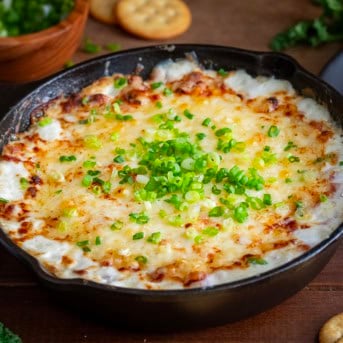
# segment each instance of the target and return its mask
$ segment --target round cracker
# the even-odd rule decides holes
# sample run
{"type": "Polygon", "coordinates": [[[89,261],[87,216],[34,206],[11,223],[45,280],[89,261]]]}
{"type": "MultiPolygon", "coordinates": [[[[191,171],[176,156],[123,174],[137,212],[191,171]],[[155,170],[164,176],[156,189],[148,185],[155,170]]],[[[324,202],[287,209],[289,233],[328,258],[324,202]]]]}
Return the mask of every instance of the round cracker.
{"type": "Polygon", "coordinates": [[[343,342],[343,313],[340,313],[329,319],[324,325],[321,329],[319,335],[319,342],[322,343],[338,343],[343,342]]]}
{"type": "Polygon", "coordinates": [[[98,20],[106,24],[116,24],[117,22],[114,12],[114,8],[117,2],[117,0],[90,0],[90,12],[93,17],[98,20]]]}
{"type": "Polygon", "coordinates": [[[187,5],[182,0],[120,0],[115,7],[116,17],[120,25],[127,31],[133,34],[146,39],[159,40],[168,39],[179,35],[185,32],[189,27],[191,23],[191,14],[187,5]]]}

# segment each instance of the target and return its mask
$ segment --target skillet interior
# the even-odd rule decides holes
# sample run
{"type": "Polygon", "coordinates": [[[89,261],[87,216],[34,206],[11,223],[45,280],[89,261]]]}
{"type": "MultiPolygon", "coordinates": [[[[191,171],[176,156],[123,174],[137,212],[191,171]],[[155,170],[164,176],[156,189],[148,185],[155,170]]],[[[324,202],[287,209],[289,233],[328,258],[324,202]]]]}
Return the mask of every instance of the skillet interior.
{"type": "MultiPolygon", "coordinates": [[[[37,261],[12,243],[0,229],[0,241],[9,251],[29,264],[39,277],[48,287],[62,292],[64,300],[66,294],[72,296],[67,298],[69,303],[75,301],[79,308],[85,300],[95,296],[96,302],[89,307],[101,306],[102,314],[110,317],[116,314],[116,323],[120,314],[122,322],[149,326],[150,322],[147,314],[153,315],[157,321],[163,322],[165,326],[196,325],[203,323],[207,325],[228,321],[236,320],[274,305],[305,286],[325,265],[337,247],[343,231],[343,227],[339,226],[329,238],[305,254],[281,267],[251,278],[205,289],[196,289],[173,291],[150,291],[121,288],[96,284],[79,279],[63,280],[52,277],[42,270],[37,261]],[[126,307],[128,302],[132,305],[131,309],[126,307]],[[270,293],[277,288],[278,292],[270,293]],[[134,307],[135,313],[131,313],[134,307]]],[[[276,77],[289,80],[299,92],[313,97],[327,105],[335,121],[343,126],[343,97],[326,84],[304,70],[291,58],[283,54],[250,52],[238,49],[214,46],[192,45],[179,45],[177,46],[161,46],[138,49],[117,53],[89,61],[51,77],[12,108],[0,124],[0,149],[8,141],[13,133],[27,129],[30,121],[30,113],[44,103],[62,94],[75,93],[98,78],[115,72],[133,73],[139,65],[145,66],[140,75],[147,77],[154,66],[159,62],[168,59],[184,58],[185,54],[195,52],[201,64],[208,68],[224,68],[228,70],[242,68],[254,75],[275,75],[276,77]]]]}

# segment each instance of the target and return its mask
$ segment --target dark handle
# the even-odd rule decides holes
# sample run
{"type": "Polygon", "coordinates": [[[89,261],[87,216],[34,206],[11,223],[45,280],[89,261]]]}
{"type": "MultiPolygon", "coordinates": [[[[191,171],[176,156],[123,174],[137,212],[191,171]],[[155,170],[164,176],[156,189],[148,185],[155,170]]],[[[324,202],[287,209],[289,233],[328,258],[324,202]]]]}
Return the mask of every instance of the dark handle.
{"type": "Polygon", "coordinates": [[[44,83],[43,79],[38,81],[36,81],[24,84],[16,84],[0,83],[0,119],[9,111],[9,109],[15,105],[29,93],[40,85],[44,83]]]}

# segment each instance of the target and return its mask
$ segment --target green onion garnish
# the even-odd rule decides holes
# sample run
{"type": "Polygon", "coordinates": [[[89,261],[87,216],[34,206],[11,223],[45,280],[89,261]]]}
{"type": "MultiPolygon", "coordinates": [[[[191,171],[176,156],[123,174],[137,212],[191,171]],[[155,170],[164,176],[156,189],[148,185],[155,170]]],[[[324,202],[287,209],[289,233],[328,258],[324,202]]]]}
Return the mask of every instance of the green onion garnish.
{"type": "Polygon", "coordinates": [[[134,259],[140,264],[146,264],[148,261],[147,257],[146,257],[142,255],[138,256],[134,259]]]}
{"type": "Polygon", "coordinates": [[[153,244],[156,244],[160,242],[161,240],[161,233],[159,232],[155,232],[151,234],[147,239],[147,241],[153,244]]]}
{"type": "Polygon", "coordinates": [[[123,121],[128,121],[133,119],[133,116],[132,115],[128,115],[116,114],[115,118],[118,120],[123,121]]]}
{"type": "Polygon", "coordinates": [[[84,247],[88,245],[89,245],[89,240],[83,240],[85,241],[80,241],[75,244],[80,247],[84,247]]]}
{"type": "Polygon", "coordinates": [[[219,230],[215,227],[208,227],[204,229],[203,228],[202,232],[205,236],[206,235],[210,237],[213,237],[217,235],[219,232],[219,230]]]}
{"type": "Polygon", "coordinates": [[[90,169],[96,166],[96,161],[88,160],[87,160],[83,163],[83,167],[89,169],[90,169]]]}
{"type": "Polygon", "coordinates": [[[125,160],[123,156],[121,155],[117,155],[113,160],[113,162],[121,164],[121,163],[125,162],[125,160]]]}
{"type": "Polygon", "coordinates": [[[197,133],[196,135],[197,139],[202,140],[206,137],[206,134],[199,132],[201,133],[197,133]]]}
{"type": "Polygon", "coordinates": [[[322,202],[322,203],[327,201],[328,199],[328,197],[324,194],[320,194],[320,202],[322,202]]]}
{"type": "Polygon", "coordinates": [[[0,203],[2,204],[6,204],[10,201],[4,198],[0,197],[0,203]]]}
{"type": "Polygon", "coordinates": [[[151,84],[151,88],[154,90],[162,86],[163,84],[163,82],[155,82],[151,84]]]}
{"type": "Polygon", "coordinates": [[[98,45],[92,42],[91,39],[87,38],[85,41],[83,48],[83,51],[87,53],[97,53],[101,51],[101,47],[98,45]]]}
{"type": "Polygon", "coordinates": [[[211,123],[211,119],[210,118],[206,118],[202,123],[202,126],[208,127],[211,123]]]}
{"type": "Polygon", "coordinates": [[[133,241],[134,240],[139,240],[144,238],[144,232],[138,232],[136,233],[132,236],[133,241]]]}
{"type": "Polygon", "coordinates": [[[99,150],[102,146],[102,144],[98,137],[94,135],[86,135],[83,140],[85,147],[91,149],[95,150],[99,150]]]}
{"type": "Polygon", "coordinates": [[[268,132],[268,136],[271,137],[277,137],[279,135],[280,131],[278,127],[273,125],[269,128],[268,132]]]}
{"type": "Polygon", "coordinates": [[[129,215],[130,219],[138,224],[145,224],[149,222],[149,218],[144,211],[140,213],[130,213],[129,215]]]}
{"type": "Polygon", "coordinates": [[[173,94],[173,91],[171,89],[167,88],[165,88],[163,92],[163,93],[165,96],[169,96],[173,94]]]}
{"type": "Polygon", "coordinates": [[[291,156],[288,157],[289,162],[293,163],[301,161],[300,160],[300,158],[296,156],[291,155],[291,156]]]}
{"type": "Polygon", "coordinates": [[[127,79],[123,77],[121,77],[117,78],[114,82],[114,87],[117,89],[119,89],[127,85],[127,79]]]}
{"type": "Polygon", "coordinates": [[[293,148],[295,148],[298,146],[296,145],[291,141],[289,141],[284,149],[284,151],[288,151],[293,148]]]}
{"type": "Polygon", "coordinates": [[[231,133],[233,131],[229,128],[221,128],[223,129],[218,129],[215,133],[216,136],[219,137],[226,135],[227,133],[231,133]]]}
{"type": "Polygon", "coordinates": [[[116,52],[120,50],[121,48],[120,44],[116,43],[110,43],[105,46],[105,47],[108,51],[112,52],[116,52]]]}
{"type": "Polygon", "coordinates": [[[72,162],[77,160],[76,156],[72,155],[68,156],[61,156],[59,157],[59,161],[63,163],[66,162],[72,162]]]}
{"type": "Polygon", "coordinates": [[[223,77],[226,77],[228,74],[229,73],[222,68],[221,68],[217,71],[218,75],[219,75],[223,77]]]}
{"type": "Polygon", "coordinates": [[[218,217],[222,216],[225,212],[225,208],[221,206],[217,206],[213,208],[212,208],[209,213],[209,217],[218,217]]]}
{"type": "Polygon", "coordinates": [[[263,197],[263,203],[268,206],[272,205],[272,201],[271,196],[270,194],[264,194],[263,197]]]}
{"type": "Polygon", "coordinates": [[[258,265],[266,265],[267,263],[267,261],[259,257],[249,257],[247,260],[249,264],[258,265]]]}
{"type": "Polygon", "coordinates": [[[26,178],[22,177],[20,179],[20,185],[22,190],[26,190],[29,186],[29,182],[26,178]]]}
{"type": "Polygon", "coordinates": [[[95,239],[95,245],[99,246],[100,244],[101,246],[101,240],[100,236],[97,236],[95,239]]]}
{"type": "Polygon", "coordinates": [[[87,175],[84,176],[81,182],[82,184],[82,186],[87,187],[88,187],[92,184],[93,178],[93,177],[87,174],[87,175]]]}
{"type": "Polygon", "coordinates": [[[42,118],[38,123],[38,126],[43,127],[44,127],[52,123],[53,122],[52,118],[48,117],[46,117],[42,118]]]}
{"type": "Polygon", "coordinates": [[[161,101],[157,101],[155,105],[156,107],[156,108],[160,109],[164,106],[163,105],[161,101]]]}
{"type": "Polygon", "coordinates": [[[193,114],[187,109],[185,109],[183,113],[186,118],[190,119],[190,120],[194,118],[194,114],[193,114]]]}

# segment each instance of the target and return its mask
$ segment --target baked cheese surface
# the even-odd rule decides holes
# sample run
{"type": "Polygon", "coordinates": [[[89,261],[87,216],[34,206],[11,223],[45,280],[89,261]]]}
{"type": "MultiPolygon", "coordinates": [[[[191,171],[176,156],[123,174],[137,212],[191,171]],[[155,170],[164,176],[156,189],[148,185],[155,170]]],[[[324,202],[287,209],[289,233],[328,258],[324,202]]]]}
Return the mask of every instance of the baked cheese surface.
{"type": "Polygon", "coordinates": [[[308,250],[329,236],[342,220],[342,170],[343,148],[341,130],[332,123],[327,109],[311,99],[299,96],[288,81],[264,77],[254,78],[242,70],[228,72],[204,70],[188,59],[176,62],[168,61],[155,67],[149,80],[145,81],[135,75],[115,75],[98,80],[75,95],[55,99],[33,115],[30,128],[4,147],[0,163],[0,222],[3,229],[16,244],[38,259],[45,271],[60,278],[81,278],[101,283],[131,288],[158,289],[205,287],[253,276],[283,264],[308,250]]]}

